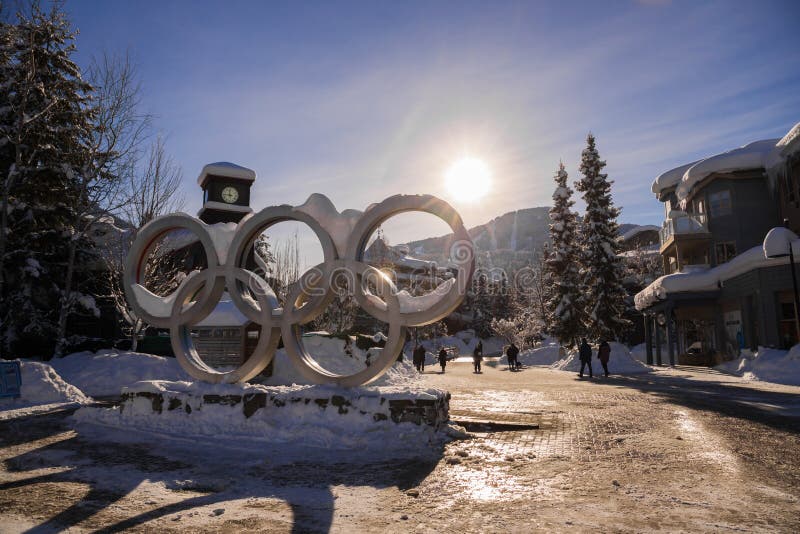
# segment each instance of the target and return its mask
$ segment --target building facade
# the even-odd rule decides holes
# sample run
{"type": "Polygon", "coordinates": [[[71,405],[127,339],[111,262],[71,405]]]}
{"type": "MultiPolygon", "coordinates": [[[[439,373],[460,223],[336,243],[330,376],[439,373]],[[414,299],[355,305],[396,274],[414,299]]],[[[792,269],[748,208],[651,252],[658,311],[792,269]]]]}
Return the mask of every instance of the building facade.
{"type": "Polygon", "coordinates": [[[787,259],[768,259],[762,249],[765,236],[773,228],[784,224],[800,232],[800,129],[799,123],[782,138],[763,140],[675,168],[657,177],[651,189],[664,205],[665,220],[661,228],[659,249],[665,274],[636,295],[636,307],[643,315],[649,358],[657,363],[712,364],[735,357],[744,348],[757,349],[758,345],[787,348],[800,340],[797,326],[792,275],[787,259]]]}

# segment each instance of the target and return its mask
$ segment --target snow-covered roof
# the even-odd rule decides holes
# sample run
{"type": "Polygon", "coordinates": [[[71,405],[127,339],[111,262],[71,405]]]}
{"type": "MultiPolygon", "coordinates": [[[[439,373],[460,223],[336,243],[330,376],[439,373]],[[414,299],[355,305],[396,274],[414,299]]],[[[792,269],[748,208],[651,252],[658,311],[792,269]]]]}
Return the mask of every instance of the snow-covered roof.
{"type": "Polygon", "coordinates": [[[685,204],[695,186],[708,176],[714,173],[721,173],[752,169],[765,168],[767,159],[776,149],[776,144],[780,139],[767,139],[753,142],[732,150],[715,155],[698,162],[687,169],[676,189],[676,196],[685,210],[685,204]]]}
{"type": "Polygon", "coordinates": [[[676,186],[681,180],[686,170],[702,160],[697,160],[690,163],[682,165],[673,169],[667,171],[658,176],[654,181],[651,188],[652,192],[658,195],[665,190],[676,186]]]}
{"type": "Polygon", "coordinates": [[[799,122],[793,126],[793,127],[776,145],[776,147],[784,148],[790,145],[794,141],[800,138],[800,122],[799,122]]]}
{"type": "Polygon", "coordinates": [[[226,177],[253,182],[256,177],[255,171],[235,164],[230,162],[215,162],[204,166],[197,180],[198,185],[203,187],[208,176],[211,175],[226,177]]]}
{"type": "Polygon", "coordinates": [[[800,148],[800,123],[797,123],[782,139],[769,139],[752,142],[743,146],[671,169],[656,177],[651,188],[652,192],[658,196],[666,190],[676,187],[676,195],[684,208],[687,200],[696,185],[713,173],[721,173],[760,168],[769,169],[778,165],[791,153],[800,148]]]}
{"type": "MultiPolygon", "coordinates": [[[[785,264],[788,260],[784,258],[769,259],[765,255],[765,251],[769,252],[771,246],[766,238],[764,244],[751,248],[727,262],[710,269],[695,268],[689,271],[676,273],[660,277],[634,297],[636,310],[643,310],[662,300],[666,299],[670,294],[712,291],[718,290],[725,281],[758,268],[762,268],[785,264]]],[[[800,261],[800,241],[795,234],[780,227],[782,237],[790,239],[796,263],[800,261]]]]}
{"type": "Polygon", "coordinates": [[[207,317],[193,327],[238,327],[243,326],[249,323],[249,319],[240,311],[232,301],[228,293],[226,291],[214,309],[207,317]]]}
{"type": "Polygon", "coordinates": [[[661,229],[657,226],[651,225],[644,225],[640,226],[637,226],[629,230],[622,235],[621,238],[622,242],[627,241],[639,234],[648,231],[655,231],[657,232],[661,229]]]}

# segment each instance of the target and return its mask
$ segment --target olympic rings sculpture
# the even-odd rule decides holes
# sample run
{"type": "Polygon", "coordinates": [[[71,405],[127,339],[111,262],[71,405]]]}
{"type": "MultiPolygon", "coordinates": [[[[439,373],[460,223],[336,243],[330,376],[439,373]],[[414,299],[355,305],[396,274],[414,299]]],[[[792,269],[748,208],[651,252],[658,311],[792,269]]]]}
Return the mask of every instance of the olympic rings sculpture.
{"type": "Polygon", "coordinates": [[[125,261],[124,284],[127,300],[140,319],[153,326],[170,330],[171,344],[178,362],[195,379],[213,383],[238,383],[253,378],[271,362],[282,336],[287,355],[303,377],[313,383],[326,383],[349,387],[368,384],[383,375],[398,358],[406,341],[406,328],[433,323],[449,315],[463,300],[474,270],[474,247],[460,216],[447,202],[431,195],[397,195],[371,206],[357,218],[350,214],[322,215],[304,206],[273,206],[245,216],[233,230],[223,225],[209,225],[184,213],[167,215],[154,219],[139,231],[125,261]],[[449,225],[454,234],[449,253],[455,275],[434,288],[435,298],[402,296],[388,275],[362,261],[368,239],[383,222],[395,215],[413,211],[436,215],[449,225]],[[336,374],[321,367],[303,346],[301,326],[318,317],[336,296],[333,279],[346,275],[347,286],[360,306],[373,317],[389,325],[385,346],[376,360],[362,370],[349,375],[336,374]],[[324,261],[303,274],[290,292],[283,308],[265,279],[244,267],[258,236],[271,226],[283,221],[297,221],[307,224],[320,240],[324,261]],[[192,341],[190,330],[212,312],[226,290],[243,315],[261,327],[257,345],[248,359],[240,367],[227,371],[215,370],[201,359],[192,341]],[[169,296],[162,297],[152,293],[143,286],[145,267],[158,242],[172,230],[190,231],[197,236],[207,258],[207,268],[190,273],[169,296]]]}

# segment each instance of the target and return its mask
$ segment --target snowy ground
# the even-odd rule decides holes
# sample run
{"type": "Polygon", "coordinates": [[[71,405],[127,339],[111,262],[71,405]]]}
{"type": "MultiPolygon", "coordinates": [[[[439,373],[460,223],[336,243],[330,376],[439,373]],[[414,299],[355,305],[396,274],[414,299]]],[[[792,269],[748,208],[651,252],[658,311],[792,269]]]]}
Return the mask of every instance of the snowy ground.
{"type": "Polygon", "coordinates": [[[281,448],[249,449],[206,447],[195,441],[180,445],[155,435],[146,445],[115,441],[112,435],[87,437],[73,431],[73,420],[61,413],[23,417],[0,423],[0,495],[4,532],[40,531],[257,532],[582,532],[717,531],[796,532],[800,530],[800,468],[794,460],[800,452],[800,388],[755,382],[710,370],[675,369],[580,381],[573,374],[532,366],[511,374],[502,365],[486,367],[482,375],[474,375],[469,364],[452,363],[445,374],[427,372],[420,381],[423,387],[450,390],[453,419],[475,418],[530,425],[520,430],[478,432],[473,439],[450,442],[441,449],[418,443],[419,459],[366,459],[359,449],[326,452],[342,459],[321,466],[312,451],[288,465],[277,459],[287,452],[281,448]]]}
{"type": "Polygon", "coordinates": [[[718,370],[731,373],[749,380],[753,380],[793,385],[800,385],[800,344],[787,351],[760,347],[756,353],[747,350],[743,351],[739,358],[714,367],[718,370]]]}

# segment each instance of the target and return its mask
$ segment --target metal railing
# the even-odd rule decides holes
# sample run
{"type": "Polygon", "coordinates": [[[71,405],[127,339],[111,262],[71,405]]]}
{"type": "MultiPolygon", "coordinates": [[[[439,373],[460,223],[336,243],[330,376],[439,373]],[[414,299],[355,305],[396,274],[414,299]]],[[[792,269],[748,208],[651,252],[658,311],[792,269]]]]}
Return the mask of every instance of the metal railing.
{"type": "Polygon", "coordinates": [[[707,214],[687,214],[668,219],[664,222],[660,231],[661,244],[666,243],[673,235],[682,234],[709,233],[707,214]]]}

